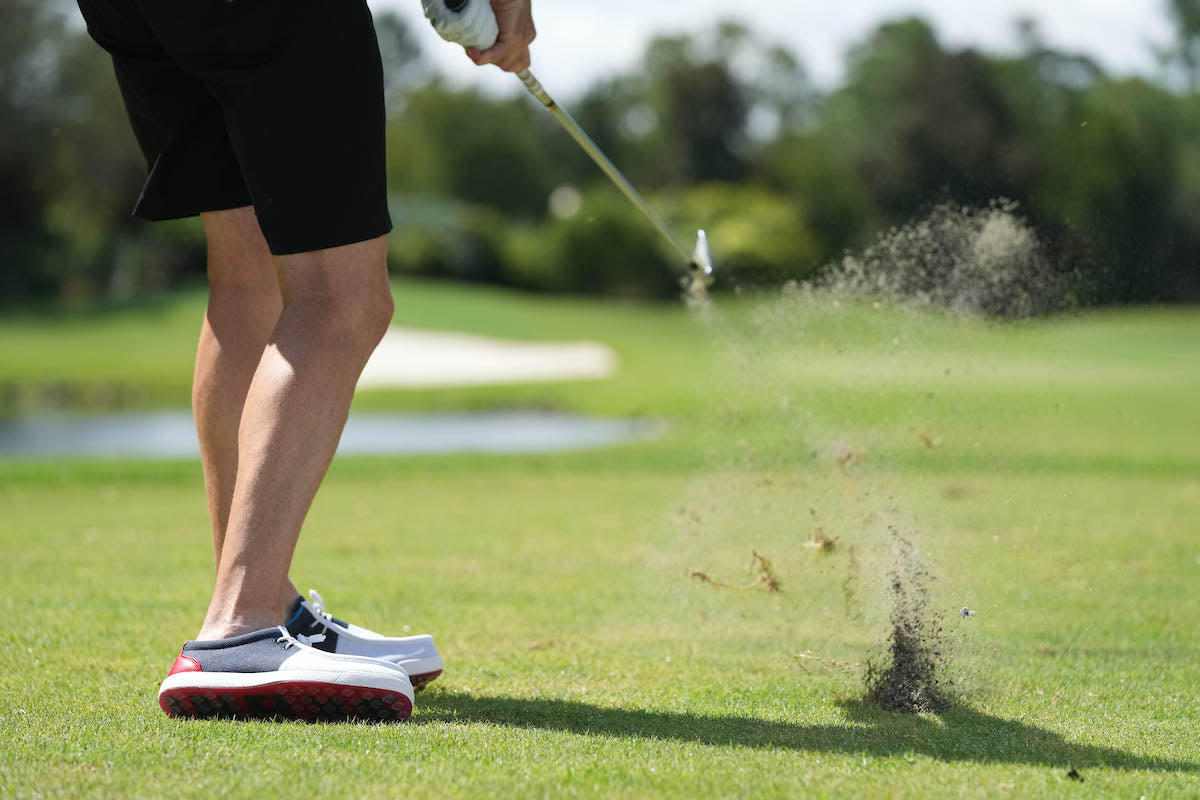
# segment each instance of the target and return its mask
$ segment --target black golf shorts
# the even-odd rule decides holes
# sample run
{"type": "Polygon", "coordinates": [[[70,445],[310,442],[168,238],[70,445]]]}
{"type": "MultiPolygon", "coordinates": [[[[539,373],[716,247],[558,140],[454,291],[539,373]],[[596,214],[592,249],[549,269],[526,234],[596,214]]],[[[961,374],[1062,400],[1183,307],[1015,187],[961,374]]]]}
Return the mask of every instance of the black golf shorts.
{"type": "Polygon", "coordinates": [[[253,205],[271,252],[280,255],[323,249],[373,239],[391,230],[386,197],[384,109],[382,67],[373,22],[365,0],[77,0],[93,38],[110,53],[129,118],[148,165],[148,176],[134,214],[153,221],[253,205]]]}

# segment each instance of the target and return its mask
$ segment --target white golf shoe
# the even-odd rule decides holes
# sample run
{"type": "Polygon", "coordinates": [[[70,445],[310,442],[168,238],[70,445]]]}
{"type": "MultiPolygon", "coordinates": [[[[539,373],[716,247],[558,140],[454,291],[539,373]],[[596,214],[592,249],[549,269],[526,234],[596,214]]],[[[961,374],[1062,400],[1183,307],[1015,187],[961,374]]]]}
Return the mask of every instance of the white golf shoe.
{"type": "Polygon", "coordinates": [[[401,721],[411,716],[414,698],[412,685],[403,667],[370,658],[328,653],[313,647],[321,637],[295,637],[281,626],[222,640],[186,642],[161,687],[157,699],[164,712],[173,717],[289,718],[315,720],[363,719],[401,721]]]}
{"type": "Polygon", "coordinates": [[[324,636],[323,641],[314,641],[313,646],[326,652],[374,658],[402,666],[407,672],[415,689],[421,689],[442,674],[444,664],[431,636],[386,637],[368,629],[348,623],[329,614],[319,593],[310,589],[310,600],[298,596],[293,613],[286,626],[293,635],[324,636]]]}

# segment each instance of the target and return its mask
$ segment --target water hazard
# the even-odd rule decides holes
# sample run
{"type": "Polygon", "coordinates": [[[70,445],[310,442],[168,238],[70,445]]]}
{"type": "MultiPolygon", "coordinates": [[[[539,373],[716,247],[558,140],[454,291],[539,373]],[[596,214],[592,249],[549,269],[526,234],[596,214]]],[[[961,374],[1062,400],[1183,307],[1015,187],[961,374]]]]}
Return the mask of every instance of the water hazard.
{"type": "MultiPolygon", "coordinates": [[[[337,451],[342,455],[402,455],[476,453],[547,453],[587,449],[637,440],[652,435],[661,425],[651,420],[605,419],[544,412],[489,412],[481,413],[352,413],[337,451]]],[[[182,459],[200,456],[192,415],[186,410],[87,416],[40,416],[0,422],[0,457],[109,459],[113,458],[182,459]]]]}

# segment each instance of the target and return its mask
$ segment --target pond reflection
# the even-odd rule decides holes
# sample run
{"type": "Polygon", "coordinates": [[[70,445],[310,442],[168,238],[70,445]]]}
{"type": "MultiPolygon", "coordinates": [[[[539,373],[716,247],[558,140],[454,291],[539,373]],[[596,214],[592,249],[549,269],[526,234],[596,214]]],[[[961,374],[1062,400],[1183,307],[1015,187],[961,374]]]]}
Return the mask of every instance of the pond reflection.
{"type": "MultiPolygon", "coordinates": [[[[653,434],[661,425],[651,420],[605,419],[546,412],[511,412],[451,413],[352,413],[337,452],[344,455],[397,455],[470,453],[527,453],[558,452],[598,447],[639,439],[653,434]]],[[[199,454],[193,419],[188,411],[169,411],[87,416],[41,416],[0,422],[0,457],[146,458],[151,459],[197,458],[199,454]]]]}

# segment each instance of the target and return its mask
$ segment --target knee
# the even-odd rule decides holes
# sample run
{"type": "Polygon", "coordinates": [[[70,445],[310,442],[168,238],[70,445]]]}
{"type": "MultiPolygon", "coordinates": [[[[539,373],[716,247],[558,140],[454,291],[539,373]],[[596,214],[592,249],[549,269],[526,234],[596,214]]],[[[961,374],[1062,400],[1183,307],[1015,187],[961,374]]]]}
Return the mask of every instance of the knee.
{"type": "Polygon", "coordinates": [[[385,282],[382,287],[372,292],[369,302],[370,307],[366,315],[365,326],[366,337],[373,352],[389,328],[394,315],[394,302],[389,285],[385,282]]]}
{"type": "Polygon", "coordinates": [[[271,326],[278,317],[283,305],[282,297],[277,283],[273,281],[259,280],[251,278],[210,280],[208,307],[211,312],[234,318],[239,324],[252,324],[265,321],[271,326]]]}
{"type": "Polygon", "coordinates": [[[208,253],[207,270],[211,292],[214,297],[226,303],[247,302],[251,301],[276,308],[281,304],[280,290],[273,257],[259,228],[253,209],[248,207],[224,212],[207,212],[202,215],[205,227],[208,253]]]}
{"type": "Polygon", "coordinates": [[[395,310],[389,286],[384,283],[379,285],[344,288],[336,292],[300,299],[289,305],[299,306],[313,332],[327,344],[345,350],[350,357],[366,359],[385,335],[395,310]]]}
{"type": "Polygon", "coordinates": [[[369,241],[312,253],[281,257],[278,266],[285,315],[301,326],[307,337],[319,346],[339,348],[347,357],[364,362],[386,333],[393,314],[393,304],[386,265],[386,237],[380,237],[369,241]]]}

